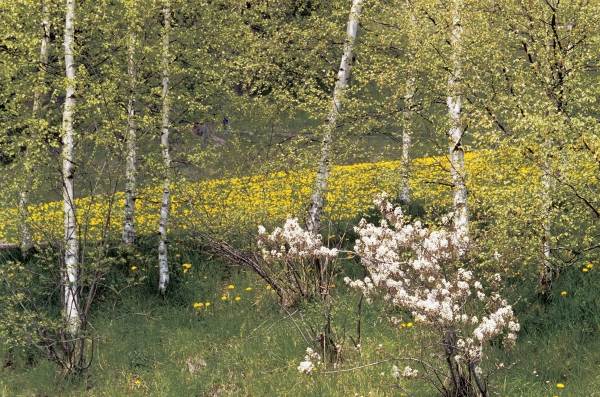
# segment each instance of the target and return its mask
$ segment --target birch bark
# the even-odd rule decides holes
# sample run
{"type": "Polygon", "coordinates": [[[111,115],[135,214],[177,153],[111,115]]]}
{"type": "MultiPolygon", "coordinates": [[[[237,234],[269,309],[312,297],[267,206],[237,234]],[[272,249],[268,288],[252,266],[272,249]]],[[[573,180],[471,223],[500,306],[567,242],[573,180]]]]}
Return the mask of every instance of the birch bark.
{"type": "MultiPolygon", "coordinates": [[[[410,176],[410,165],[411,167],[410,153],[412,141],[412,126],[414,102],[414,98],[416,87],[415,71],[411,66],[407,71],[407,78],[404,99],[404,109],[402,113],[402,119],[403,129],[402,136],[401,179],[400,194],[399,198],[401,203],[410,204],[410,188],[409,184],[410,176]]],[[[406,10],[410,15],[409,29],[412,30],[416,27],[416,19],[414,14],[411,9],[410,0],[406,0],[406,10]]],[[[413,55],[411,50],[414,48],[414,43],[410,42],[408,44],[410,58],[413,55]]]]}
{"type": "Polygon", "coordinates": [[[337,125],[337,120],[341,110],[344,91],[347,88],[352,64],[352,58],[353,48],[355,43],[359,25],[359,20],[362,10],[363,0],[353,0],[347,26],[346,39],[340,65],[337,76],[337,80],[333,92],[332,103],[324,133],[321,146],[321,154],[317,174],[307,218],[307,230],[314,232],[318,232],[321,222],[321,216],[324,205],[324,197],[327,190],[328,178],[331,165],[330,150],[333,134],[337,125]]]}
{"type": "Polygon", "coordinates": [[[125,244],[130,245],[134,243],[136,235],[135,228],[136,179],[137,169],[137,140],[136,133],[135,112],[136,96],[135,98],[136,82],[135,51],[136,35],[133,28],[130,23],[128,35],[128,68],[129,90],[126,140],[126,167],[125,172],[126,176],[125,195],[124,220],[123,234],[122,239],[125,244]]]}
{"type": "Polygon", "coordinates": [[[66,78],[66,94],[63,112],[62,129],[62,168],[63,190],[64,228],[65,254],[64,260],[65,264],[63,273],[64,311],[63,315],[65,320],[68,332],[72,335],[76,335],[79,331],[80,325],[78,279],[78,268],[79,244],[76,227],[76,219],[74,197],[74,177],[75,173],[74,154],[74,140],[73,113],[75,105],[75,87],[74,38],[75,0],[66,0],[66,8],[64,38],[64,54],[66,78]]]}
{"type": "Polygon", "coordinates": [[[163,4],[163,12],[164,24],[162,50],[162,114],[161,145],[163,160],[164,171],[163,182],[163,191],[160,211],[159,230],[159,245],[158,249],[159,271],[159,282],[158,289],[161,294],[165,294],[169,279],[168,251],[167,246],[167,228],[169,215],[170,201],[170,169],[171,161],[169,149],[170,115],[169,81],[170,77],[169,65],[170,61],[169,48],[169,39],[171,24],[171,17],[170,0],[165,0],[163,4]]]}
{"type": "Polygon", "coordinates": [[[449,139],[449,152],[453,190],[454,227],[458,238],[465,248],[468,243],[469,225],[467,201],[467,195],[464,152],[462,141],[464,130],[462,103],[462,39],[461,10],[463,5],[461,0],[451,0],[452,23],[450,35],[451,55],[451,71],[448,81],[448,90],[447,105],[450,122],[449,139]]]}
{"type": "MultiPolygon", "coordinates": [[[[42,0],[42,22],[41,20],[42,33],[39,56],[38,82],[34,90],[32,110],[32,117],[36,118],[39,116],[47,65],[48,65],[48,47],[50,36],[50,21],[48,4],[47,0],[42,0]]],[[[29,148],[24,154],[25,161],[24,170],[25,172],[24,185],[19,195],[19,201],[18,205],[20,220],[19,219],[20,230],[21,251],[25,254],[29,252],[33,246],[32,237],[29,221],[29,212],[28,207],[31,182],[31,176],[33,172],[32,162],[28,157],[29,148]]]]}

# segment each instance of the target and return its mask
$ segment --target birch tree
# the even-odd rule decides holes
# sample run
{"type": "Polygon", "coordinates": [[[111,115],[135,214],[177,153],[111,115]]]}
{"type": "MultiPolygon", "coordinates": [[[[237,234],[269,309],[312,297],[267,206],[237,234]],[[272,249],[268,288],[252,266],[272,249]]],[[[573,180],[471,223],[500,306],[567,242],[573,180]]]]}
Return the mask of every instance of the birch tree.
{"type": "Polygon", "coordinates": [[[466,243],[468,240],[469,228],[465,166],[463,143],[463,137],[465,130],[463,117],[462,74],[462,41],[461,10],[463,6],[462,0],[451,0],[451,27],[449,40],[451,48],[451,68],[448,80],[448,89],[447,104],[450,127],[448,134],[449,140],[449,152],[453,189],[453,200],[454,222],[457,238],[466,243]]]}
{"type": "Polygon", "coordinates": [[[342,104],[344,92],[348,85],[352,64],[352,54],[358,31],[359,24],[359,20],[362,10],[363,0],[353,0],[351,9],[347,25],[346,37],[343,54],[341,60],[336,82],[333,92],[332,102],[321,144],[321,153],[315,183],[313,190],[307,221],[307,230],[314,232],[318,232],[321,222],[321,217],[324,206],[325,196],[327,189],[328,177],[331,166],[330,149],[334,132],[337,126],[338,117],[342,108],[342,104]]]}
{"type": "Polygon", "coordinates": [[[169,0],[164,0],[162,13],[163,12],[164,25],[162,39],[162,121],[160,141],[163,159],[163,191],[160,210],[158,258],[159,264],[159,280],[158,289],[161,294],[165,294],[169,279],[168,251],[167,244],[167,232],[170,204],[170,173],[171,161],[169,147],[170,119],[170,105],[169,90],[170,68],[170,60],[169,47],[171,23],[171,9],[169,0]]]}
{"type": "Polygon", "coordinates": [[[80,327],[78,279],[78,268],[79,244],[76,227],[76,220],[74,194],[74,179],[75,173],[73,116],[75,104],[75,90],[76,86],[74,56],[74,36],[75,0],[66,0],[64,39],[64,57],[66,77],[66,89],[62,123],[62,171],[64,226],[64,256],[63,283],[64,301],[63,314],[66,324],[67,331],[72,335],[77,335],[80,327]]]}
{"type": "MultiPolygon", "coordinates": [[[[402,124],[403,128],[402,137],[402,151],[401,164],[402,170],[400,192],[399,198],[401,202],[406,204],[410,203],[410,185],[409,187],[411,155],[410,157],[412,134],[412,124],[415,92],[416,88],[416,70],[411,62],[409,68],[406,72],[407,76],[404,98],[404,108],[402,114],[402,124]]],[[[416,26],[417,22],[410,0],[406,0],[406,11],[409,15],[409,24],[408,29],[411,33],[416,26]]],[[[413,57],[415,44],[409,34],[407,55],[411,58],[413,57]]]]}
{"type": "MultiPolygon", "coordinates": [[[[39,55],[38,81],[33,94],[32,115],[33,119],[39,118],[42,96],[44,89],[44,82],[48,60],[48,48],[50,37],[50,21],[48,1],[44,0],[42,2],[41,37],[39,55]]],[[[19,194],[19,200],[18,204],[20,217],[19,221],[20,229],[20,243],[21,251],[25,254],[30,251],[33,245],[32,240],[32,234],[30,229],[28,205],[29,201],[29,191],[31,184],[32,166],[32,162],[28,157],[27,152],[23,153],[25,173],[24,184],[19,194]]],[[[39,128],[38,122],[34,128],[39,128]]]]}
{"type": "Polygon", "coordinates": [[[136,190],[137,158],[137,142],[135,117],[136,95],[136,69],[135,60],[137,36],[137,20],[134,14],[136,10],[137,5],[134,0],[127,3],[128,25],[127,50],[127,70],[129,85],[129,94],[127,106],[126,156],[125,173],[126,182],[125,189],[124,224],[122,239],[124,243],[129,245],[134,243],[136,235],[135,230],[135,212],[136,190]]]}

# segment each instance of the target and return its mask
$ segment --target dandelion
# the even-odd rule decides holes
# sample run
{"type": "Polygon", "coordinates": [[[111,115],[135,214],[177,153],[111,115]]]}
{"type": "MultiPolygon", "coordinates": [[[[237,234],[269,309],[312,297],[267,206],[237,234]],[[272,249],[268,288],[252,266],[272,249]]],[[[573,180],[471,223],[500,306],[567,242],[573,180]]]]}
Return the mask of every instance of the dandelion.
{"type": "Polygon", "coordinates": [[[235,285],[233,284],[228,284],[226,288],[230,290],[231,290],[235,289],[235,285]]]}
{"type": "Polygon", "coordinates": [[[194,309],[199,310],[203,308],[204,307],[204,303],[200,302],[195,302],[193,305],[193,307],[194,309]]]}
{"type": "Polygon", "coordinates": [[[183,273],[187,273],[192,267],[193,266],[189,263],[185,263],[182,265],[183,273]]]}
{"type": "Polygon", "coordinates": [[[584,267],[583,269],[582,267],[582,272],[586,273],[589,272],[590,268],[586,267],[584,267]]]}
{"type": "Polygon", "coordinates": [[[586,268],[590,269],[590,270],[595,266],[590,262],[589,261],[586,265],[586,268]]]}
{"type": "Polygon", "coordinates": [[[568,292],[566,291],[561,291],[560,294],[560,296],[564,297],[568,296],[568,292]]]}
{"type": "Polygon", "coordinates": [[[410,328],[413,327],[414,323],[413,325],[413,322],[409,322],[405,324],[406,328],[410,328]]]}
{"type": "Polygon", "coordinates": [[[557,383],[556,386],[557,389],[563,389],[565,388],[565,384],[561,383],[557,383]]]}
{"type": "Polygon", "coordinates": [[[204,302],[206,303],[204,304],[207,309],[211,304],[211,302],[210,301],[206,301],[208,302],[204,302]]]}
{"type": "Polygon", "coordinates": [[[222,297],[221,295],[221,299],[222,301],[226,301],[228,300],[228,296],[227,295],[223,295],[222,297]]]}
{"type": "Polygon", "coordinates": [[[249,292],[253,290],[252,287],[249,287],[245,288],[245,291],[249,292]]]}
{"type": "Polygon", "coordinates": [[[237,302],[241,300],[241,297],[239,296],[237,296],[233,299],[237,302]]]}
{"type": "Polygon", "coordinates": [[[134,272],[137,271],[138,267],[134,265],[135,266],[131,266],[130,269],[133,273],[134,272]]]}

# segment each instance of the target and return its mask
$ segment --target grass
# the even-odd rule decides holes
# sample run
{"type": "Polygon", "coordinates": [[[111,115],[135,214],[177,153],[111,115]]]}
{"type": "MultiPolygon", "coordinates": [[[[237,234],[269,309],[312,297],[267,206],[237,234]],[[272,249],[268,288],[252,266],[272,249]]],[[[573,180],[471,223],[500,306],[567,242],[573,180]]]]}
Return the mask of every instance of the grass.
{"type": "MultiPolygon", "coordinates": [[[[302,375],[295,370],[308,345],[299,334],[299,315],[290,316],[279,309],[272,294],[251,274],[192,256],[192,270],[176,279],[172,293],[165,300],[155,295],[150,284],[135,285],[116,296],[112,295],[98,302],[92,321],[98,341],[95,359],[85,378],[72,380],[61,378],[54,365],[41,358],[31,366],[19,357],[11,367],[0,370],[0,396],[230,396],[432,396],[435,391],[421,382],[395,383],[390,374],[391,362],[350,370],[355,367],[395,357],[414,355],[422,329],[418,326],[400,331],[392,329],[383,317],[382,307],[378,304],[365,307],[360,355],[349,342],[344,344],[344,360],[338,369],[346,372],[326,373],[322,370],[310,376],[302,375]],[[211,302],[208,310],[194,311],[192,303],[211,302]],[[220,299],[225,290],[229,295],[227,302],[220,299]],[[236,289],[226,290],[228,284],[234,284],[236,289]],[[190,373],[188,362],[197,369],[190,373]]],[[[555,285],[552,302],[544,304],[538,302],[530,281],[511,281],[512,299],[517,300],[516,309],[523,326],[516,348],[509,352],[495,350],[491,353],[506,367],[495,372],[492,381],[497,396],[600,396],[600,300],[594,287],[600,282],[599,268],[583,274],[577,267],[564,272],[555,285]],[[563,390],[556,389],[556,383],[566,384],[563,390]],[[567,291],[567,296],[560,296],[560,291],[567,291]]],[[[343,306],[334,318],[340,335],[355,333],[353,320],[356,296],[341,286],[336,289],[343,306]]]]}

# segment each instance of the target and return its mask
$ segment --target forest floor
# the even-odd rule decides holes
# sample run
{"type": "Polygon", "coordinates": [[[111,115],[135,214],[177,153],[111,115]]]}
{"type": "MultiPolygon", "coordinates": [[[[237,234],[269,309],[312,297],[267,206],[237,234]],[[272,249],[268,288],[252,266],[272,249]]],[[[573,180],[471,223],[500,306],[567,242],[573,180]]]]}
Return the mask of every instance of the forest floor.
{"type": "MultiPolygon", "coordinates": [[[[28,364],[20,354],[0,371],[0,396],[299,396],[433,396],[436,392],[421,381],[397,381],[390,375],[393,363],[402,368],[403,363],[394,359],[418,355],[419,341],[425,332],[421,324],[399,330],[390,327],[380,304],[364,305],[361,326],[360,353],[349,340],[356,337],[356,306],[358,296],[338,283],[335,300],[342,303],[333,318],[338,338],[343,344],[342,361],[337,368],[321,368],[311,375],[299,374],[297,367],[308,344],[301,334],[304,324],[297,310],[283,311],[276,305],[275,294],[250,274],[215,262],[195,260],[190,271],[175,278],[172,291],[165,299],[156,296],[150,283],[133,285],[117,294],[106,294],[96,304],[92,324],[97,341],[94,362],[84,378],[62,379],[55,365],[40,357],[28,364]],[[201,309],[194,309],[193,303],[204,303],[201,309]]],[[[532,289],[524,280],[512,281],[513,299],[522,327],[516,347],[508,353],[492,349],[491,356],[504,364],[502,368],[487,368],[495,396],[600,396],[600,302],[594,287],[600,284],[600,268],[584,274],[577,268],[564,271],[554,287],[553,298],[550,303],[539,303],[534,294],[517,292],[532,289]],[[560,383],[566,385],[562,390],[555,386],[560,383]]]]}

